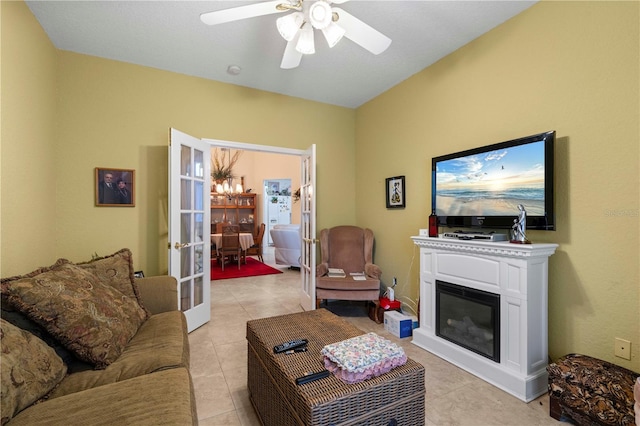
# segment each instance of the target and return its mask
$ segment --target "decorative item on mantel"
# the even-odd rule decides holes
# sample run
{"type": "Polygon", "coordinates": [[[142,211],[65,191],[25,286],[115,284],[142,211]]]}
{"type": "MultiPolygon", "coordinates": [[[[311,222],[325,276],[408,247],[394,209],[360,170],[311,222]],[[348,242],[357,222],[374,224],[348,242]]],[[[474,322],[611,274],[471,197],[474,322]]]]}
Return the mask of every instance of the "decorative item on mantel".
{"type": "Polygon", "coordinates": [[[243,151],[239,150],[231,157],[231,148],[215,148],[213,152],[212,161],[211,174],[212,182],[216,183],[212,185],[212,192],[220,194],[225,194],[230,197],[233,193],[243,193],[244,182],[237,184],[234,192],[233,181],[234,177],[233,172],[233,168],[237,162],[243,151]],[[227,155],[227,160],[225,165],[225,152],[227,155]]]}
{"type": "Polygon", "coordinates": [[[518,207],[519,213],[518,218],[514,219],[514,224],[512,225],[511,238],[510,243],[521,244],[532,244],[526,237],[526,211],[524,205],[518,203],[518,207]]]}

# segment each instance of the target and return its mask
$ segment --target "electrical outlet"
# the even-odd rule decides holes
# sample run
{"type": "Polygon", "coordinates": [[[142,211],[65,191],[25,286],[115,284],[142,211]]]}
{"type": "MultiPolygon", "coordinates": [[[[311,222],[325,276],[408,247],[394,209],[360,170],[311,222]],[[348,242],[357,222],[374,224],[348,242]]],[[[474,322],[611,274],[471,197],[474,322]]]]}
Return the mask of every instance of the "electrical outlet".
{"type": "Polygon", "coordinates": [[[631,342],[627,340],[619,338],[615,338],[615,356],[619,357],[624,359],[631,360],[631,342]]]}

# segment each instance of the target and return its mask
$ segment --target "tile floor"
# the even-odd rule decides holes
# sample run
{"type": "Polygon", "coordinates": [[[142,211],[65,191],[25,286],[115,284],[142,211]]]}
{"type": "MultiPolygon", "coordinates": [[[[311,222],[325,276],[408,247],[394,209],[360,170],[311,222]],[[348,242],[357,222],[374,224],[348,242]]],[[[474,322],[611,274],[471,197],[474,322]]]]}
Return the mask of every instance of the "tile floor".
{"type": "MultiPolygon", "coordinates": [[[[302,311],[298,301],[299,272],[274,264],[272,251],[268,250],[264,257],[267,263],[285,272],[281,274],[214,281],[211,285],[211,321],[190,334],[191,364],[191,373],[193,377],[199,421],[202,426],[252,426],[260,424],[249,401],[247,387],[247,344],[245,338],[247,320],[302,311]]],[[[377,324],[369,319],[363,306],[361,310],[353,306],[341,306],[332,308],[365,332],[373,331],[401,345],[408,356],[424,365],[426,370],[426,425],[556,425],[560,423],[548,416],[548,397],[544,395],[527,404],[449,363],[412,344],[411,338],[399,339],[386,332],[381,324],[377,324]]]]}

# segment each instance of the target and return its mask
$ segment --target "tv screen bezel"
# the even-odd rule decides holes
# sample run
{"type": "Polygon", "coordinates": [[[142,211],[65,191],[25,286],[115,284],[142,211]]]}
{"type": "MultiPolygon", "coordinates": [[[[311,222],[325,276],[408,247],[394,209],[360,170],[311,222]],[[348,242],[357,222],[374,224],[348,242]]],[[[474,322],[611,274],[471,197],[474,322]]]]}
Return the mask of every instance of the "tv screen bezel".
{"type": "MultiPolygon", "coordinates": [[[[548,131],[529,136],[444,155],[432,158],[432,181],[431,202],[432,212],[436,210],[436,176],[437,164],[444,161],[475,155],[537,142],[544,142],[544,151],[545,167],[544,171],[545,181],[544,191],[545,195],[545,215],[527,215],[526,229],[556,231],[556,226],[554,204],[554,163],[555,131],[548,131]]],[[[452,228],[510,229],[519,212],[515,210],[512,216],[494,216],[490,215],[478,216],[449,216],[437,215],[438,226],[452,228]]]]}

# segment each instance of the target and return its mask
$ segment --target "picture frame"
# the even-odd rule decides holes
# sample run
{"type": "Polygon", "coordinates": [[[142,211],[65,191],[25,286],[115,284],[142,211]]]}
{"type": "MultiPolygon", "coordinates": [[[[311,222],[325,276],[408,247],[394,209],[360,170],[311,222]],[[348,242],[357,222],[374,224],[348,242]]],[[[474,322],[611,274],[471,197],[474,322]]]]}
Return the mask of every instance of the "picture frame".
{"type": "Polygon", "coordinates": [[[406,207],[405,186],[405,176],[397,176],[395,177],[391,177],[386,179],[386,209],[404,208],[406,207]]]}
{"type": "Polygon", "coordinates": [[[99,207],[135,207],[135,169],[129,169],[109,168],[95,167],[95,205],[99,207]]]}
{"type": "Polygon", "coordinates": [[[280,182],[276,181],[268,181],[267,184],[267,191],[268,195],[280,195],[280,182]]]}

